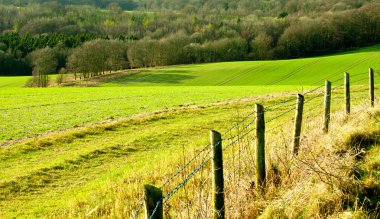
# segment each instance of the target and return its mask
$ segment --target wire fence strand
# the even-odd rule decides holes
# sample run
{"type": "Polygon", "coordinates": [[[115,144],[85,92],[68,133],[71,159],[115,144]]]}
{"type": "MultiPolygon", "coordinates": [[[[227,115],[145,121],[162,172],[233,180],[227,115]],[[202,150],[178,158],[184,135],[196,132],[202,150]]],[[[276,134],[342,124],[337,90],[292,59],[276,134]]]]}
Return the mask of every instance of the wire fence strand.
{"type": "MultiPolygon", "coordinates": [[[[233,160],[243,152],[251,142],[255,140],[255,136],[247,138],[255,129],[254,124],[258,116],[256,112],[252,111],[244,116],[222,133],[222,136],[229,136],[212,146],[208,144],[200,149],[194,156],[164,182],[160,187],[161,190],[168,185],[177,177],[181,174],[188,172],[183,180],[182,180],[166,193],[164,197],[157,203],[152,215],[157,211],[159,206],[167,202],[197,174],[204,168],[205,168],[212,158],[210,154],[216,145],[222,144],[222,142],[226,143],[222,148],[224,152],[231,147],[233,147],[234,154],[228,155],[228,159],[225,162],[233,160]],[[190,170],[186,169],[199,158],[201,161],[196,167],[190,170]],[[239,148],[234,148],[233,145],[239,145],[239,148]]],[[[318,103],[313,102],[317,99],[325,95],[323,88],[324,84],[303,93],[304,96],[306,96],[304,104],[307,106],[311,103],[315,103],[309,107],[303,107],[307,114],[304,122],[308,122],[324,111],[323,107],[324,103],[323,99],[318,103]]],[[[270,104],[266,107],[264,112],[273,113],[279,113],[266,121],[266,124],[271,124],[271,122],[278,120],[293,111],[295,111],[296,103],[296,98],[292,96],[280,101],[270,104]]],[[[285,118],[273,127],[267,130],[269,132],[282,127],[285,127],[293,118],[292,116],[290,120],[285,118]]],[[[337,92],[333,96],[336,100],[344,96],[339,95],[342,88],[344,88],[344,85],[339,85],[332,88],[330,92],[337,92]]],[[[360,86],[350,92],[360,94],[369,89],[360,86]]],[[[143,199],[135,212],[134,210],[134,218],[136,218],[143,206],[143,199]]],[[[367,74],[367,72],[359,72],[361,73],[351,74],[351,77],[358,77],[367,74]]],[[[351,82],[352,83],[358,83],[369,79],[367,78],[360,78],[351,82]]],[[[209,176],[207,179],[202,181],[200,189],[207,183],[210,178],[209,176]]],[[[333,83],[344,80],[340,78],[331,82],[333,83]]],[[[352,97],[352,99],[362,99],[358,96],[352,97]]],[[[379,74],[380,71],[374,71],[379,74]]],[[[380,85],[379,83],[374,86],[380,85]]]]}

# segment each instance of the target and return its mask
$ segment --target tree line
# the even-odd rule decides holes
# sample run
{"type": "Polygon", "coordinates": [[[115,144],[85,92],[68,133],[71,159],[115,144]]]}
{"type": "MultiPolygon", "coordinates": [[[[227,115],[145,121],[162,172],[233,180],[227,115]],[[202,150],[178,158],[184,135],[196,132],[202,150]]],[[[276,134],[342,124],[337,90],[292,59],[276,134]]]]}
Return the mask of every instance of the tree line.
{"type": "MultiPolygon", "coordinates": [[[[104,39],[108,39],[108,37],[94,34],[84,34],[70,35],[53,33],[48,35],[41,35],[33,36],[29,34],[22,35],[13,32],[9,32],[4,34],[0,35],[0,75],[30,75],[32,71],[32,64],[28,61],[27,56],[34,51],[47,47],[54,48],[59,54],[66,53],[69,49],[78,47],[80,45],[84,42],[100,38],[104,39]]],[[[67,55],[61,55],[57,56],[59,64],[57,68],[65,67],[67,55]]]]}
{"type": "MultiPolygon", "coordinates": [[[[380,43],[380,3],[370,3],[356,9],[345,10],[338,12],[324,12],[312,13],[308,16],[289,13],[283,13],[279,15],[258,17],[253,15],[241,16],[226,14],[208,14],[144,12],[102,12],[97,9],[87,7],[80,14],[77,7],[71,8],[65,7],[65,11],[53,15],[50,9],[43,7],[38,13],[31,9],[35,16],[16,14],[20,18],[9,22],[8,29],[3,26],[3,32],[0,36],[0,74],[10,75],[14,74],[21,75],[39,74],[42,64],[37,60],[39,56],[53,57],[54,69],[49,65],[50,73],[67,72],[77,72],[78,78],[84,78],[106,73],[110,71],[120,69],[209,62],[278,59],[294,58],[312,56],[363,46],[380,43]],[[55,22],[60,19],[68,22],[67,26],[49,24],[45,29],[38,25],[33,29],[33,22],[23,22],[28,17],[33,21],[55,22]],[[66,30],[57,31],[58,27],[66,30]]],[[[5,24],[10,17],[0,17],[1,22],[5,24]]],[[[2,6],[9,9],[13,7],[2,6]]]]}
{"type": "Polygon", "coordinates": [[[138,5],[138,3],[132,0],[57,0],[55,1],[47,0],[0,0],[0,4],[8,5],[12,5],[20,7],[23,7],[31,5],[44,4],[51,4],[53,1],[53,4],[60,5],[87,5],[102,8],[108,8],[116,6],[126,10],[132,10],[137,9],[138,5]]]}
{"type": "Polygon", "coordinates": [[[209,0],[205,1],[195,0],[180,1],[176,0],[57,0],[53,1],[49,0],[0,0],[0,4],[20,6],[27,6],[41,4],[45,5],[54,3],[53,4],[65,6],[72,5],[85,5],[103,8],[119,8],[125,10],[172,10],[190,12],[206,12],[211,13],[227,11],[233,13],[248,14],[255,13],[259,13],[262,15],[269,15],[274,12],[279,13],[283,11],[302,13],[308,13],[318,11],[327,11],[331,10],[336,11],[357,8],[368,2],[372,2],[369,0],[325,0],[321,1],[309,0],[209,0]]]}

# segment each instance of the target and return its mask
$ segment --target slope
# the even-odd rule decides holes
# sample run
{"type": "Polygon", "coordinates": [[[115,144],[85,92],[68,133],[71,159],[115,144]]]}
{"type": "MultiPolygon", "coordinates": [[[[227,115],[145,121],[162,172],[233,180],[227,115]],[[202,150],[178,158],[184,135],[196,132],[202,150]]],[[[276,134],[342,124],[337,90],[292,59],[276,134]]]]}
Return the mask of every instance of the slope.
{"type": "MultiPolygon", "coordinates": [[[[341,78],[343,72],[348,72],[353,74],[364,73],[368,67],[372,67],[376,69],[380,69],[380,45],[354,50],[333,55],[318,57],[288,60],[266,61],[255,61],[233,62],[203,64],[185,65],[149,70],[139,74],[131,76],[123,77],[108,82],[102,85],[103,86],[184,86],[225,86],[248,85],[319,85],[326,79],[335,80],[341,78]]],[[[365,78],[367,75],[359,76],[365,78]]]]}

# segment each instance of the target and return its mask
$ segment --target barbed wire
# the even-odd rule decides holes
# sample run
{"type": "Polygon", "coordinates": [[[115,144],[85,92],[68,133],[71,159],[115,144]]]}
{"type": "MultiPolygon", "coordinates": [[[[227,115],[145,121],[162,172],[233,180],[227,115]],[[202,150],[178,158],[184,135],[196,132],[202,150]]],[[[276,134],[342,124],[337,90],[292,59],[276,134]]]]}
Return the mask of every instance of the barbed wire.
{"type": "Polygon", "coordinates": [[[324,87],[326,85],[321,85],[317,87],[316,88],[304,93],[303,95],[306,95],[314,92],[324,87]]]}
{"type": "Polygon", "coordinates": [[[309,99],[306,99],[304,102],[304,104],[308,103],[316,99],[317,98],[321,97],[325,95],[325,93],[321,93],[309,99]]]}
{"type": "Polygon", "coordinates": [[[223,138],[223,141],[226,141],[237,140],[235,139],[241,137],[240,134],[252,125],[255,121],[255,119],[254,119],[245,125],[244,126],[242,129],[238,129],[238,133],[228,138],[223,138]]]}
{"type": "Polygon", "coordinates": [[[289,123],[290,122],[292,121],[286,120],[285,121],[277,125],[276,126],[266,130],[266,132],[269,132],[277,129],[284,126],[284,125],[289,123]]]}
{"type": "Polygon", "coordinates": [[[339,89],[344,88],[344,85],[338,85],[340,86],[336,86],[332,88],[332,91],[335,91],[339,89]]]}
{"type": "Polygon", "coordinates": [[[366,74],[368,74],[368,72],[363,72],[359,73],[354,73],[352,74],[351,72],[350,77],[354,77],[366,74]]]}
{"type": "MultiPolygon", "coordinates": [[[[223,139],[223,141],[232,141],[223,147],[223,151],[227,150],[230,147],[238,142],[242,141],[247,135],[253,132],[256,128],[249,129],[249,127],[253,125],[257,116],[257,112],[250,112],[232,126],[227,129],[222,135],[231,134],[232,136],[226,139],[223,139]],[[242,125],[244,124],[243,128],[237,130],[238,134],[232,135],[232,131],[236,129],[242,125]],[[250,116],[254,116],[252,120],[246,124],[245,123],[250,116]]],[[[200,170],[204,168],[211,159],[212,158],[208,156],[215,146],[222,143],[222,140],[215,145],[210,148],[202,159],[203,161],[187,175],[185,179],[183,180],[172,189],[166,193],[166,195],[157,203],[152,215],[155,214],[160,204],[168,201],[176,192],[187,184],[200,170]]],[[[278,115],[266,121],[267,124],[280,118],[294,110],[293,108],[287,109],[289,107],[295,104],[290,102],[295,100],[294,96],[289,98],[285,100],[274,103],[265,108],[264,112],[274,112],[280,110],[286,110],[279,115],[278,115]]],[[[210,145],[206,145],[189,161],[179,170],[168,179],[163,184],[160,188],[162,188],[171,182],[175,177],[184,172],[187,167],[194,161],[204,152],[205,152],[210,145]]],[[[305,121],[307,121],[315,116],[315,112],[319,113],[323,111],[319,107],[315,107],[305,110],[311,113],[307,116],[305,121]]],[[[244,143],[242,148],[239,147],[238,151],[228,159],[231,160],[239,154],[251,143],[250,142],[244,143]]],[[[310,98],[305,100],[304,104],[309,103],[319,97],[323,96],[325,92],[321,91],[321,92],[310,98]]],[[[304,93],[303,95],[309,95],[319,90],[325,86],[322,85],[315,88],[304,93]]],[[[269,131],[282,127],[290,121],[286,121],[268,130],[269,131]]],[[[340,85],[332,88],[332,91],[336,91],[345,85],[340,85]]],[[[362,89],[353,90],[350,92],[360,92],[368,89],[366,88],[362,89]]],[[[350,83],[355,83],[368,79],[366,78],[353,81],[350,83]]],[[[357,76],[362,75],[367,73],[363,72],[352,75],[353,76],[357,76]]],[[[320,106],[324,104],[324,102],[322,102],[317,105],[320,106]]],[[[331,83],[338,81],[337,79],[331,83]]],[[[138,209],[141,210],[141,207],[138,209]]]]}
{"type": "MultiPolygon", "coordinates": [[[[202,163],[192,170],[190,174],[188,174],[184,180],[180,183],[176,185],[173,189],[166,193],[166,194],[162,199],[158,201],[154,209],[151,214],[150,218],[152,218],[157,211],[160,204],[166,202],[180,189],[187,184],[188,181],[198,172],[204,167],[205,167],[207,163],[211,160],[211,157],[206,158],[208,159],[204,159],[202,163]]],[[[204,157],[205,158],[207,157],[214,148],[220,144],[221,144],[221,141],[220,141],[214,145],[207,153],[204,157]]]]}
{"type": "MultiPolygon", "coordinates": [[[[210,182],[210,180],[212,177],[212,176],[210,173],[204,180],[203,175],[202,175],[200,180],[201,182],[199,186],[197,186],[197,190],[203,191],[203,189],[208,182],[210,182]]],[[[186,208],[190,208],[189,207],[192,203],[196,197],[196,195],[193,195],[191,199],[187,199],[188,203],[186,204],[185,205],[186,208]]],[[[193,192],[196,193],[196,191],[193,192]]]]}
{"type": "Polygon", "coordinates": [[[363,79],[354,80],[356,81],[351,81],[352,84],[364,81],[369,80],[368,78],[361,78],[363,79]]]}
{"type": "Polygon", "coordinates": [[[270,105],[267,105],[265,108],[270,110],[272,106],[273,107],[278,106],[289,102],[292,101],[296,100],[297,99],[293,96],[291,97],[287,100],[279,101],[270,105]]]}
{"type": "MultiPolygon", "coordinates": [[[[163,202],[167,202],[179,189],[186,185],[189,180],[198,172],[205,167],[207,163],[211,160],[211,157],[206,158],[206,156],[205,156],[201,164],[200,164],[195,168],[191,171],[191,173],[187,175],[185,179],[171,190],[170,191],[166,193],[165,197],[163,198],[163,202]]],[[[213,146],[213,148],[208,151],[207,155],[209,155],[212,150],[218,145],[222,142],[219,142],[213,146]]]]}
{"type": "MultiPolygon", "coordinates": [[[[243,147],[236,151],[237,152],[230,157],[225,161],[227,162],[233,159],[242,152],[242,149],[246,149],[247,147],[250,143],[249,141],[248,143],[244,144],[243,147]]],[[[257,138],[252,139],[254,140],[257,138]]],[[[251,131],[253,131],[252,129],[251,131]]]]}
{"type": "Polygon", "coordinates": [[[358,93],[364,93],[365,91],[369,91],[369,88],[367,87],[362,88],[364,87],[358,87],[355,89],[351,90],[351,91],[353,94],[358,93]]]}
{"type": "Polygon", "coordinates": [[[224,132],[221,134],[224,135],[231,132],[234,128],[236,128],[240,125],[244,123],[245,121],[246,120],[251,116],[255,114],[254,110],[253,112],[249,113],[245,116],[242,118],[244,119],[242,119],[234,125],[229,128],[224,132]]]}
{"type": "Polygon", "coordinates": [[[240,139],[243,138],[249,134],[253,131],[255,130],[253,129],[250,130],[245,133],[246,134],[240,135],[238,139],[236,139],[228,144],[229,145],[224,146],[223,151],[227,150],[227,149],[236,143],[239,142],[240,139]]]}
{"type": "Polygon", "coordinates": [[[267,121],[265,122],[268,123],[269,123],[279,118],[280,118],[285,115],[289,113],[295,109],[290,109],[286,111],[275,117],[270,119],[267,121]]]}
{"type": "Polygon", "coordinates": [[[267,112],[275,112],[279,110],[283,110],[288,108],[289,107],[294,106],[296,104],[295,100],[296,102],[297,98],[294,98],[290,100],[293,102],[288,101],[288,102],[284,104],[280,104],[275,107],[276,108],[271,108],[265,107],[264,111],[267,112]]]}
{"type": "Polygon", "coordinates": [[[185,169],[195,160],[205,151],[206,151],[207,148],[210,147],[210,144],[209,144],[204,147],[189,161],[179,170],[171,177],[166,181],[159,187],[161,189],[172,181],[175,177],[184,172],[185,169]]]}
{"type": "Polygon", "coordinates": [[[134,219],[137,218],[137,217],[142,209],[144,205],[144,200],[145,202],[144,197],[140,202],[140,204],[138,208],[134,211],[133,212],[132,218],[134,219]]]}

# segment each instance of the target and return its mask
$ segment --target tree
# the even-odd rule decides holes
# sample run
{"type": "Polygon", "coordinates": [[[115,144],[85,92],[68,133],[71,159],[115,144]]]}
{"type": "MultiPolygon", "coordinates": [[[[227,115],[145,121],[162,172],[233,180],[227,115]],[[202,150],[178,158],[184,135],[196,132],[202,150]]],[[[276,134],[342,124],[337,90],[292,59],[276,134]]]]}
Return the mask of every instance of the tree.
{"type": "Polygon", "coordinates": [[[56,53],[53,48],[47,47],[46,48],[40,49],[33,52],[29,55],[30,62],[32,63],[33,69],[33,76],[35,84],[35,86],[42,87],[47,87],[48,85],[48,75],[56,73],[58,64],[58,59],[56,53]]]}
{"type": "Polygon", "coordinates": [[[113,40],[97,39],[98,40],[89,41],[85,43],[79,47],[73,50],[72,54],[68,58],[67,66],[70,71],[75,73],[80,73],[80,79],[82,76],[86,78],[103,74],[107,71],[126,69],[128,66],[127,47],[125,43],[121,41],[117,40],[113,40]]]}
{"type": "Polygon", "coordinates": [[[271,51],[273,42],[272,37],[264,33],[260,33],[252,42],[251,44],[253,51],[253,57],[256,59],[263,60],[270,59],[272,58],[271,51]]]}

